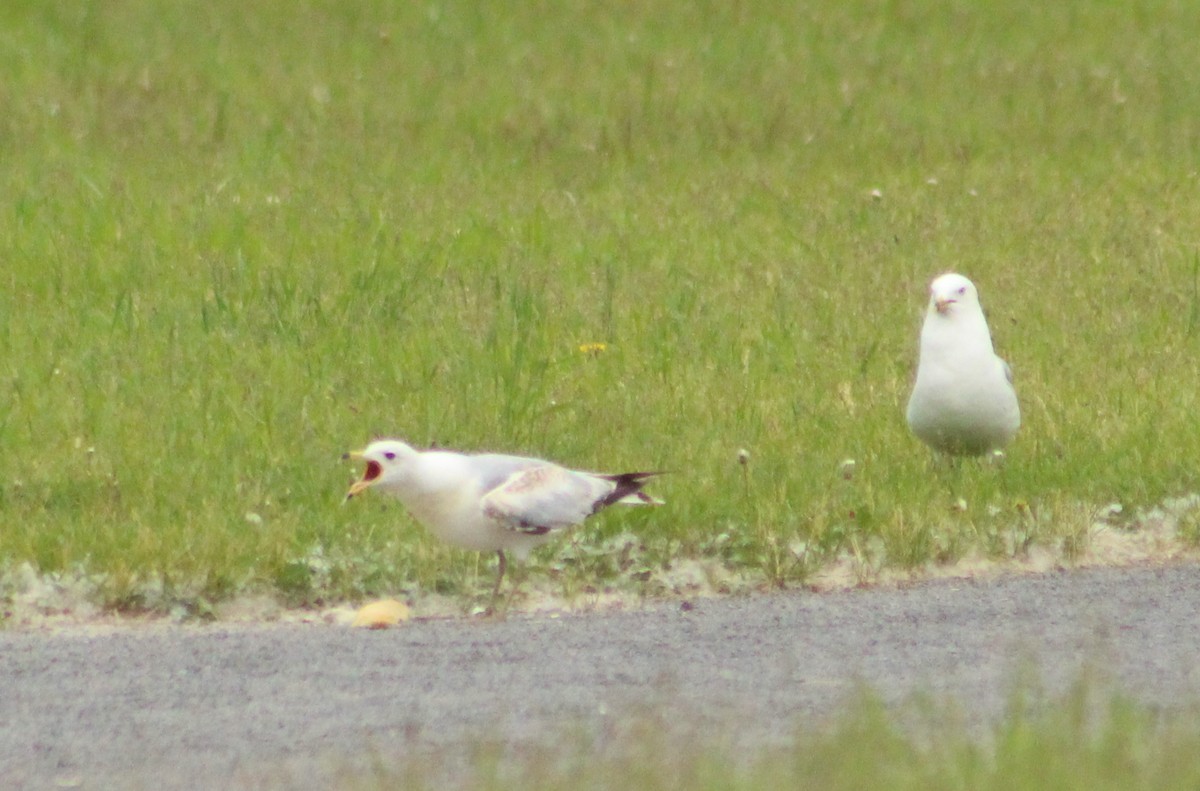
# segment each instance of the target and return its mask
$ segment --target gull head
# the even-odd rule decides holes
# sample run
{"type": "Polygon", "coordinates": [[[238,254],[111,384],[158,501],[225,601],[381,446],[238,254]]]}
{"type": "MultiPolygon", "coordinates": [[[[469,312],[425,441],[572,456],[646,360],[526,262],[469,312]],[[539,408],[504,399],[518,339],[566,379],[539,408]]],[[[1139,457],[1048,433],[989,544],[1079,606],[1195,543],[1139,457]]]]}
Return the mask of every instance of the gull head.
{"type": "Polygon", "coordinates": [[[376,440],[361,451],[355,451],[344,454],[344,458],[360,460],[365,463],[363,477],[350,486],[346,496],[347,500],[373,486],[380,485],[386,487],[394,485],[404,478],[408,466],[418,455],[415,450],[403,442],[396,440],[376,440]]]}
{"type": "Polygon", "coordinates": [[[956,273],[948,273],[935,278],[930,287],[930,296],[929,311],[949,318],[961,313],[981,311],[976,286],[968,278],[956,273]]]}

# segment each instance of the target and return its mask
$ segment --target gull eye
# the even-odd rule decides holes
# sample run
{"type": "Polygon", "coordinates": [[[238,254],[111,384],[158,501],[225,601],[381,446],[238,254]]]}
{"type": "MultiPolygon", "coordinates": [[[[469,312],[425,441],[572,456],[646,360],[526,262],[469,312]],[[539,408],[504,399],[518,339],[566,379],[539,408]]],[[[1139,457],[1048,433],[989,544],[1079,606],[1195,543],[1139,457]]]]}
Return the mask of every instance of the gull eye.
{"type": "Polygon", "coordinates": [[[396,454],[392,451],[388,451],[384,453],[384,457],[388,460],[393,460],[396,458],[396,454]]]}
{"type": "Polygon", "coordinates": [[[961,295],[965,294],[966,288],[964,285],[957,290],[957,294],[961,295]]]}

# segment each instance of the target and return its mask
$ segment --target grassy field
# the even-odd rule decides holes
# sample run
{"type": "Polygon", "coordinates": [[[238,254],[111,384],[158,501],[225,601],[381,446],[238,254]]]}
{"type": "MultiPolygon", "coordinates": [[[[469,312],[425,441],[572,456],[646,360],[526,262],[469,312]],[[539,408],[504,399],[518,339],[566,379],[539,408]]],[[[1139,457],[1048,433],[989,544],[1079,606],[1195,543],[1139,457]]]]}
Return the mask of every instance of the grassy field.
{"type": "Polygon", "coordinates": [[[15,0],[0,7],[0,142],[5,183],[0,222],[0,568],[79,576],[105,606],[162,608],[266,589],[299,604],[385,593],[477,595],[490,584],[489,559],[438,546],[381,497],[339,505],[354,470],[338,457],[379,434],[450,447],[534,453],[588,469],[671,469],[654,487],[667,507],[614,512],[536,557],[527,584],[568,592],[610,584],[655,594],[654,572],[684,557],[710,561],[761,585],[796,583],[846,552],[905,569],[977,552],[1004,558],[1036,545],[1074,551],[1101,507],[1120,502],[1127,513],[1197,490],[1197,352],[1200,342],[1200,6],[1186,0],[1032,2],[588,3],[126,1],[54,3],[15,0]],[[1015,368],[1025,421],[1004,466],[938,467],[903,422],[928,280],[954,268],[977,282],[1000,350],[1015,368]]]}

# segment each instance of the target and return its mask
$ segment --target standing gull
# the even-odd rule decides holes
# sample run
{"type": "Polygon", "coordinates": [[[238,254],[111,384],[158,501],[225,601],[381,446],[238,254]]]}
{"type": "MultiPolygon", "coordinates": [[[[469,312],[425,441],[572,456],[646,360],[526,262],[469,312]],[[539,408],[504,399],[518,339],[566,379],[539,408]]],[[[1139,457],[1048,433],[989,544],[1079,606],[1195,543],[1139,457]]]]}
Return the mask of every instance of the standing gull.
{"type": "Polygon", "coordinates": [[[351,486],[346,497],[350,498],[374,486],[400,499],[412,516],[440,539],[458,547],[479,551],[496,551],[500,562],[492,597],[494,604],[506,569],[508,551],[524,561],[533,548],[550,540],[558,533],[579,524],[590,515],[613,503],[658,504],[662,502],[641,491],[644,482],[658,473],[646,472],[600,474],[571,470],[545,460],[498,454],[467,454],[440,450],[418,451],[401,441],[388,439],[373,442],[362,451],[345,454],[367,464],[362,478],[351,486]]]}
{"type": "Polygon", "coordinates": [[[961,274],[949,273],[937,277],[930,286],[930,300],[920,337],[919,362],[914,388],[907,408],[907,421],[915,435],[935,450],[956,455],[979,455],[1001,449],[1013,438],[1020,425],[1020,412],[1009,366],[995,354],[988,326],[974,284],[961,274]]]}

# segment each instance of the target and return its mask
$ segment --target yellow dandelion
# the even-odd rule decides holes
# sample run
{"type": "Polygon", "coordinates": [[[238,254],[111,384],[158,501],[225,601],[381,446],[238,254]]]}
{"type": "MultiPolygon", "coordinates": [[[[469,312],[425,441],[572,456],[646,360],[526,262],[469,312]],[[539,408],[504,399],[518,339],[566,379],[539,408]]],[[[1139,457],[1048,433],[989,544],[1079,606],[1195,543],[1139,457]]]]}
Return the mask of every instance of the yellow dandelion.
{"type": "Polygon", "coordinates": [[[592,343],[586,343],[578,345],[578,351],[583,354],[594,356],[597,356],[607,350],[607,344],[602,342],[596,342],[592,343]]]}

